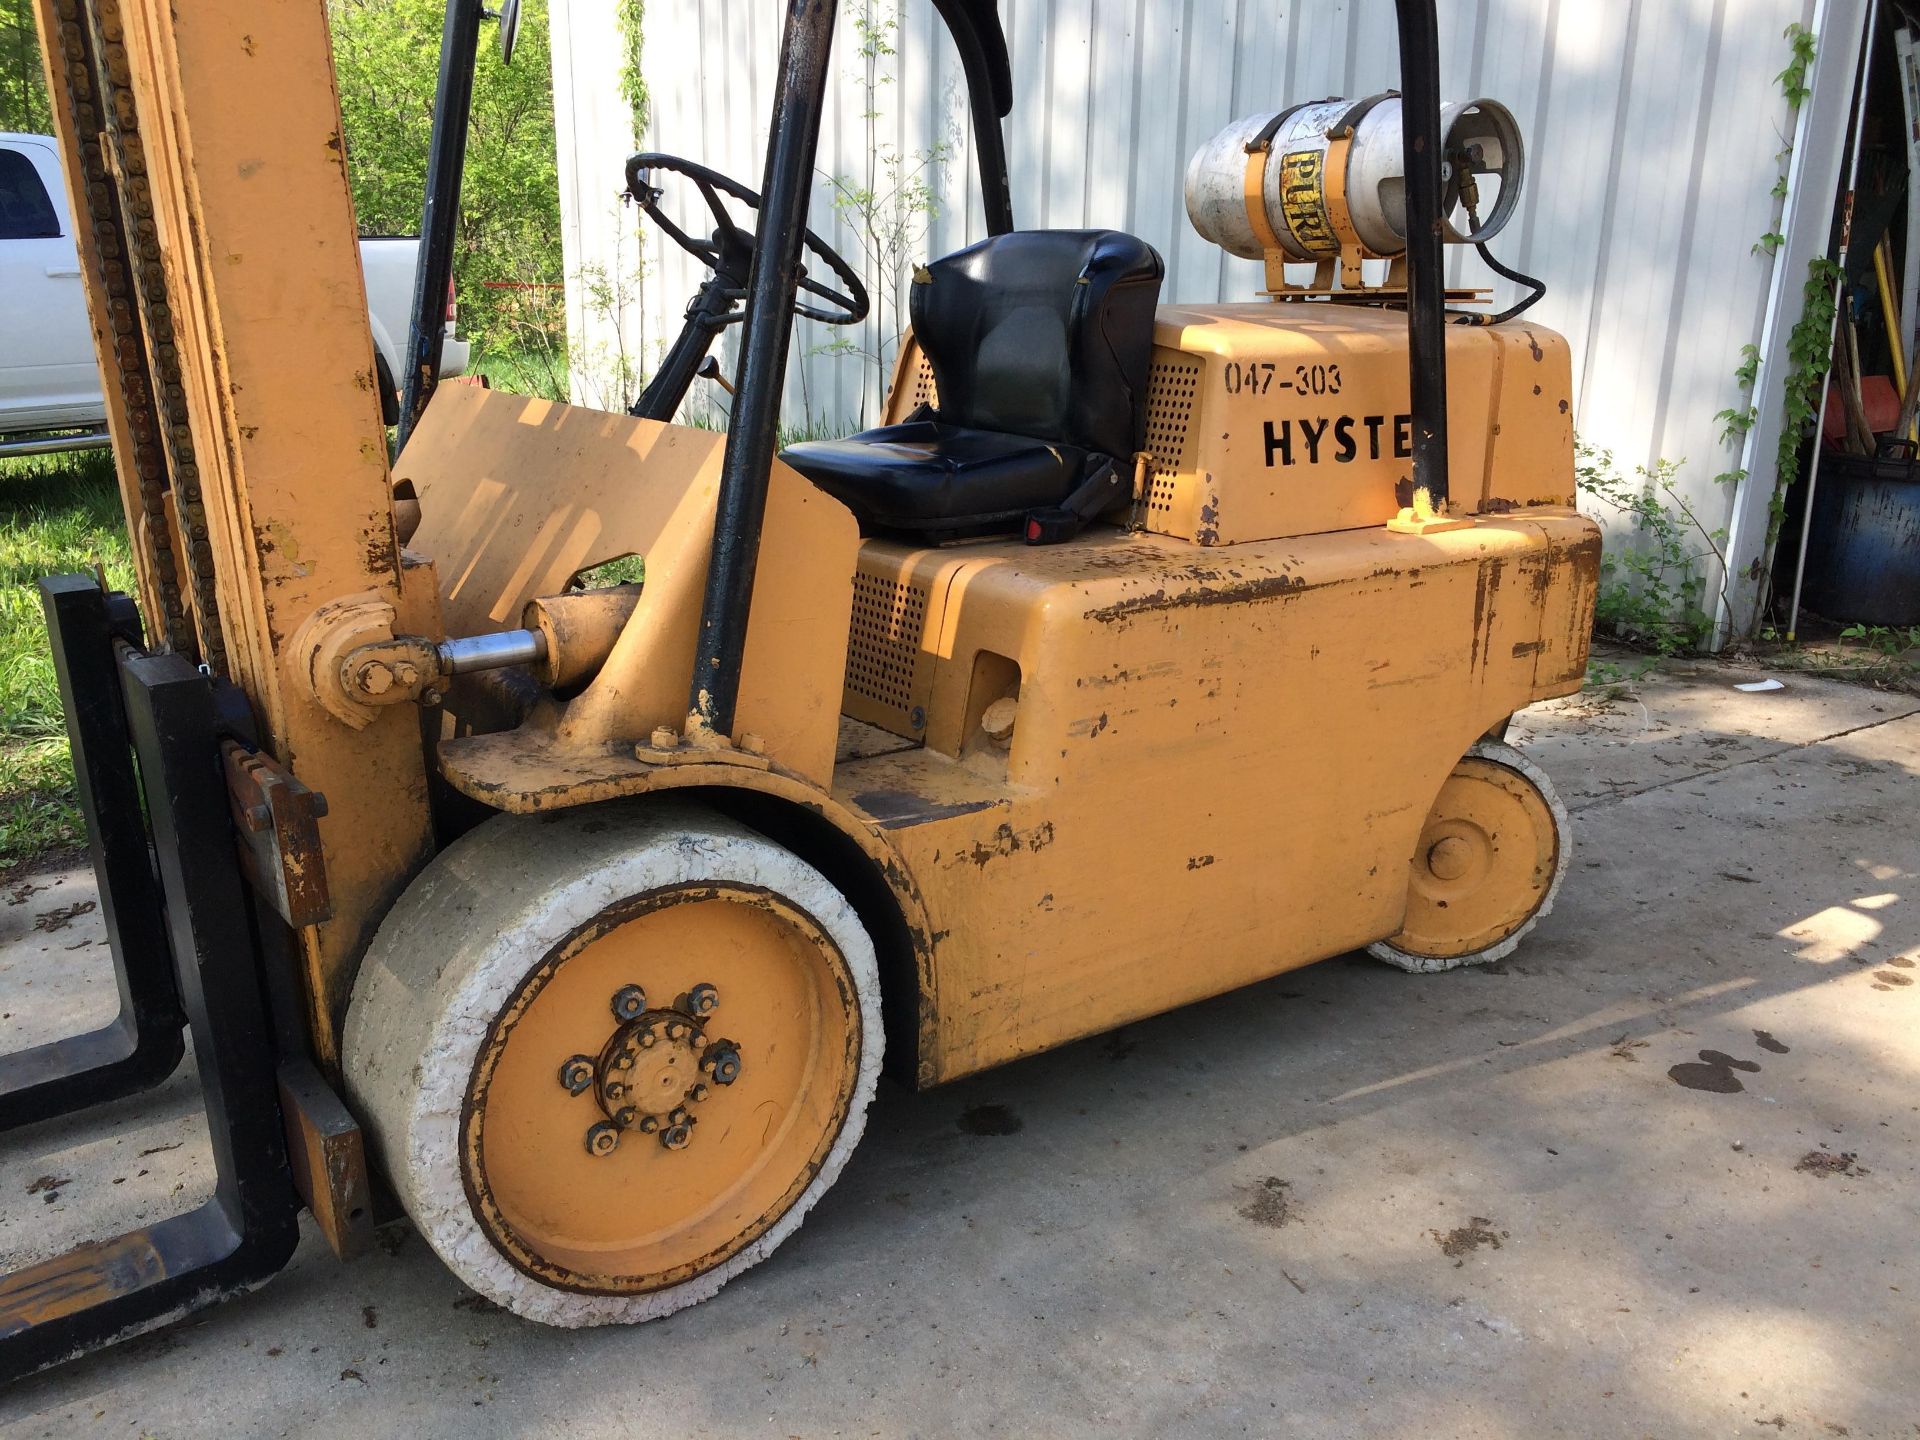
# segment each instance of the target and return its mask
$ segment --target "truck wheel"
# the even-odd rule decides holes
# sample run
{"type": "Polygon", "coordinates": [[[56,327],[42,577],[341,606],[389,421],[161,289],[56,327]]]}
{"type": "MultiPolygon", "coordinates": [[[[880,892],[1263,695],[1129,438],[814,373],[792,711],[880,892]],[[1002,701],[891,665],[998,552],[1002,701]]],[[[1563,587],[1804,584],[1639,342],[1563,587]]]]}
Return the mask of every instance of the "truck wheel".
{"type": "Polygon", "coordinates": [[[570,1327],[654,1319],[704,1299],[778,1247],[835,1179],[859,1138],[876,1084],[883,1043],[874,948],[848,901],[813,867],[753,831],[697,806],[656,804],[595,806],[551,816],[493,818],[435,858],[384,920],[355,985],[344,1038],[344,1074],[372,1146],[411,1218],[451,1270],[482,1295],[529,1319],[570,1327]]]}
{"type": "Polygon", "coordinates": [[[1425,822],[1411,866],[1408,909],[1401,933],[1369,946],[1370,955],[1409,972],[1433,972],[1497,960],[1511,953],[1542,916],[1549,914],[1567,865],[1569,819],[1546,774],[1509,745],[1484,740],[1474,745],[1445,781],[1425,822]]]}

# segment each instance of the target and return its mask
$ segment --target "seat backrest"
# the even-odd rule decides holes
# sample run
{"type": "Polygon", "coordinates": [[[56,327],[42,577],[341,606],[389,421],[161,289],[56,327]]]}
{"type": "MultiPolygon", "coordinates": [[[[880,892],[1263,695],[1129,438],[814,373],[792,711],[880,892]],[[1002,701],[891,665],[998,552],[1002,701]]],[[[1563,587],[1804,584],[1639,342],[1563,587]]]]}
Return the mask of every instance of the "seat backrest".
{"type": "Polygon", "coordinates": [[[1155,311],[1165,266],[1152,246],[1120,231],[1016,231],[989,238],[931,263],[917,275],[911,290],[911,316],[916,338],[934,373],[940,421],[964,427],[1027,436],[1128,459],[1142,447],[1155,311]]]}

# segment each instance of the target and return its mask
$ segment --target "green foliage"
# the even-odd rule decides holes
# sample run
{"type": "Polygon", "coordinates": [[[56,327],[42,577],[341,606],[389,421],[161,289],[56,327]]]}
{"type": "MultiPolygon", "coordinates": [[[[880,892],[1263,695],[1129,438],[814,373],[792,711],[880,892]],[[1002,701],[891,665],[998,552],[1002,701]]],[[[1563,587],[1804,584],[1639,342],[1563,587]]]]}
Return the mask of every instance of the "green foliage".
{"type": "Polygon", "coordinates": [[[1707,530],[1673,483],[1682,462],[1659,460],[1652,468],[1637,466],[1631,479],[1619,475],[1612,452],[1577,441],[1576,479],[1581,492],[1613,510],[1615,520],[1625,520],[1626,534],[1614,536],[1603,556],[1595,616],[1596,631],[1665,656],[1700,648],[1711,635],[1714,622],[1706,604],[1708,560],[1715,561],[1724,594],[1726,530],[1707,530]]]}
{"type": "Polygon", "coordinates": [[[1789,63],[1776,78],[1791,110],[1796,112],[1811,94],[1807,79],[1811,64],[1816,54],[1816,40],[1813,32],[1798,22],[1793,22],[1782,33],[1789,42],[1790,56],[1789,63]]]}
{"type": "MultiPolygon", "coordinates": [[[[529,329],[552,336],[562,329],[560,224],[546,0],[527,0],[512,65],[503,64],[489,34],[480,45],[455,247],[455,273],[463,333],[487,354],[524,349],[529,329]]],[[[445,0],[328,0],[352,189],[362,234],[414,234],[420,227],[445,0]]]]}
{"type": "Polygon", "coordinates": [[[1839,638],[1844,641],[1857,641],[1874,653],[1892,659],[1904,659],[1911,655],[1920,658],[1920,625],[1891,627],[1856,623],[1841,630],[1839,638]]]}
{"type": "Polygon", "coordinates": [[[1822,382],[1831,363],[1831,350],[1836,307],[1835,285],[1842,272],[1837,264],[1823,256],[1811,260],[1804,285],[1801,315],[1790,333],[1788,344],[1789,371],[1783,393],[1783,421],[1775,462],[1775,486],[1769,501],[1767,552],[1772,552],[1784,520],[1786,491],[1799,470],[1799,446],[1816,417],[1822,382]]]}
{"type": "Polygon", "coordinates": [[[620,33],[622,48],[620,84],[622,94],[630,106],[633,122],[633,133],[636,144],[645,133],[649,116],[650,98],[643,71],[645,0],[616,0],[616,22],[620,33]]]}
{"type": "MultiPolygon", "coordinates": [[[[1812,412],[1819,382],[1827,367],[1832,313],[1831,264],[1822,259],[1814,260],[1806,287],[1802,316],[1789,337],[1790,372],[1784,387],[1782,430],[1775,458],[1774,489],[1769,501],[1769,520],[1763,555],[1748,577],[1759,582],[1752,619],[1746,630],[1749,639],[1763,617],[1772,558],[1784,511],[1784,492],[1798,470],[1798,448],[1812,412]]],[[[1789,62],[1776,78],[1786,105],[1789,136],[1797,113],[1811,94],[1808,78],[1818,48],[1812,31],[1795,21],[1782,32],[1789,45],[1789,62]]],[[[1749,343],[1734,376],[1747,402],[1718,412],[1722,445],[1742,447],[1761,413],[1751,398],[1759,377],[1759,350],[1749,343]]],[[[1781,229],[1793,146],[1789,138],[1775,155],[1778,173],[1769,193],[1775,201],[1774,224],[1752,247],[1752,254],[1775,258],[1787,242],[1781,229]]],[[[1722,484],[1737,485],[1749,476],[1744,468],[1733,468],[1714,477],[1722,484]]]]}
{"type": "Polygon", "coordinates": [[[48,133],[52,128],[51,113],[45,86],[35,24],[33,0],[0,0],[0,131],[48,133]]]}
{"type": "Polygon", "coordinates": [[[0,462],[0,872],[80,843],[84,838],[76,804],[62,709],[35,582],[44,575],[86,571],[103,572],[110,587],[131,590],[133,573],[112,461],[105,450],[0,462]]]}
{"type": "Polygon", "coordinates": [[[1590,657],[1582,688],[1601,690],[1606,698],[1623,698],[1631,685],[1645,678],[1657,668],[1658,658],[1644,658],[1630,667],[1606,658],[1590,657]]]}

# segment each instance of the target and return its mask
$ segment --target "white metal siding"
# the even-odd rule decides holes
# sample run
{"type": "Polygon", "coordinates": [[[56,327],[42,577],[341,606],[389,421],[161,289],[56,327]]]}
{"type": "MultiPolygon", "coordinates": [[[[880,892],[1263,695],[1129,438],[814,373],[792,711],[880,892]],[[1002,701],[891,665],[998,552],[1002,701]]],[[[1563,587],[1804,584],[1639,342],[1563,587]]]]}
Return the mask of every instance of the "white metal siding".
{"type": "MultiPolygon", "coordinates": [[[[1716,412],[1742,402],[1732,377],[1744,344],[1758,341],[1777,262],[1751,250],[1775,220],[1773,189],[1790,118],[1775,79],[1789,56],[1782,32],[1790,22],[1815,23],[1816,0],[1441,0],[1443,94],[1495,97],[1514,110],[1528,139],[1529,186],[1520,216],[1495,243],[1496,254],[1550,286],[1533,317],[1572,339],[1579,432],[1632,464],[1684,459],[1683,491],[1712,525],[1729,517],[1731,497],[1711,480],[1740,461],[1720,440],[1716,412]]],[[[1001,0],[1013,61],[1016,103],[1007,129],[1016,222],[1024,227],[1115,226],[1144,236],[1167,256],[1169,300],[1250,298],[1259,270],[1203,241],[1186,223],[1180,183],[1189,153],[1231,118],[1312,98],[1365,95],[1398,83],[1392,0],[1001,0]]],[[[646,66],[654,104],[649,146],[694,157],[756,185],[761,173],[782,6],[766,0],[655,0],[646,13],[646,66]]],[[[933,222],[925,249],[941,254],[983,234],[959,64],[928,0],[899,0],[900,29],[878,104],[882,142],[908,154],[948,140],[944,212],[933,222]]],[[[788,392],[788,422],[869,420],[877,411],[873,369],[816,351],[836,336],[803,322],[788,392]]],[[[821,172],[864,176],[868,149],[856,33],[842,19],[820,156],[821,172]]],[[[701,276],[678,251],[649,234],[645,330],[655,354],[701,276]]],[[[1820,26],[1853,51],[1864,0],[1820,0],[1820,26]]],[[[824,178],[814,206],[814,228],[853,258],[860,247],[833,212],[824,178]]],[[[1467,284],[1490,283],[1475,255],[1451,251],[1451,273],[1467,284]]],[[[1832,194],[1833,163],[1808,168],[1808,194],[1832,194]]],[[[1837,66],[1825,66],[1829,117],[1844,112],[1837,66]]],[[[1796,305],[1804,253],[1779,261],[1796,305]]],[[[615,185],[621,156],[599,160],[615,185]]],[[[843,18],[862,0],[840,0],[843,18]]]]}

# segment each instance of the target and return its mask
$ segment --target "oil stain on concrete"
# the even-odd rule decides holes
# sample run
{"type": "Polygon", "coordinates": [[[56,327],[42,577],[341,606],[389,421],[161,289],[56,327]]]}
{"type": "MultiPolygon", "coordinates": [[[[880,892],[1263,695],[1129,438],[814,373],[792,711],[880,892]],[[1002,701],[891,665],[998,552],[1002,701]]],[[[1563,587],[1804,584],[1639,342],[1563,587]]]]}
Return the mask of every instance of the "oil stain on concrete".
{"type": "Polygon", "coordinates": [[[1737,1059],[1717,1050],[1700,1050],[1698,1062],[1685,1062],[1671,1067],[1668,1072],[1670,1078],[1684,1087],[1709,1093],[1728,1094],[1741,1093],[1744,1087],[1733,1071],[1757,1072],[1762,1068],[1755,1062],[1737,1059]]]}

